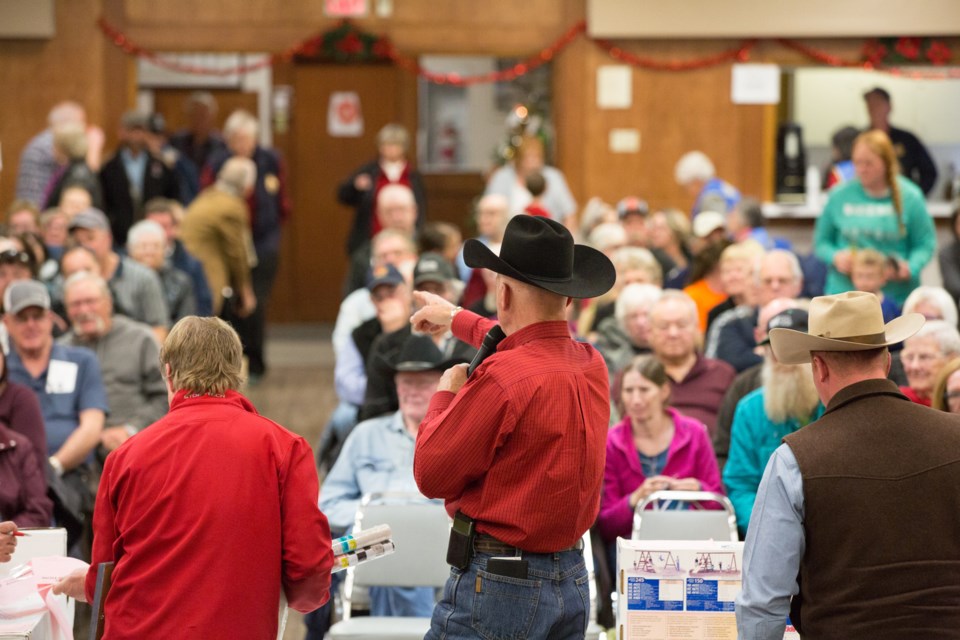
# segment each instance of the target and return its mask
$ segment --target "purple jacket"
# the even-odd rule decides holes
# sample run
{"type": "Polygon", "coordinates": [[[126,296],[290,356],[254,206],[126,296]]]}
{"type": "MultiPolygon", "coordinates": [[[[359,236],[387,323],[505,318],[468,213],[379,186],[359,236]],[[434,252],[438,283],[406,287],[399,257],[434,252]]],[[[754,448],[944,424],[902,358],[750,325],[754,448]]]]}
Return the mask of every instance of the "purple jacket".
{"type": "MultiPolygon", "coordinates": [[[[630,496],[646,479],[642,471],[638,452],[634,444],[630,418],[627,417],[608,431],[603,491],[598,521],[601,534],[605,540],[612,541],[618,536],[630,539],[634,512],[629,505],[630,496]]],[[[675,424],[675,432],[668,449],[667,460],[662,474],[679,479],[689,477],[697,478],[701,483],[703,491],[723,493],[719,470],[706,427],[700,421],[683,415],[674,409],[666,408],[667,412],[675,424]]]]}
{"type": "Polygon", "coordinates": [[[0,423],[0,519],[14,521],[18,527],[50,527],[52,515],[52,503],[46,493],[47,487],[43,468],[38,465],[33,446],[28,438],[0,423]]]}

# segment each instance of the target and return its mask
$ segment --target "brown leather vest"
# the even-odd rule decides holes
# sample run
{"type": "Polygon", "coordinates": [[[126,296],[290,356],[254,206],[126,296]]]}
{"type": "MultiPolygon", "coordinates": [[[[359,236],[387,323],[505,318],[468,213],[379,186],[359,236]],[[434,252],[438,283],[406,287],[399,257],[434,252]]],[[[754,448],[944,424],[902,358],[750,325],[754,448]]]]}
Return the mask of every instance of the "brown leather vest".
{"type": "Polygon", "coordinates": [[[822,419],[784,439],[795,455],[803,479],[806,550],[800,566],[801,627],[803,639],[838,638],[904,639],[960,638],[960,417],[910,403],[888,380],[867,380],[843,388],[831,401],[822,419]]]}

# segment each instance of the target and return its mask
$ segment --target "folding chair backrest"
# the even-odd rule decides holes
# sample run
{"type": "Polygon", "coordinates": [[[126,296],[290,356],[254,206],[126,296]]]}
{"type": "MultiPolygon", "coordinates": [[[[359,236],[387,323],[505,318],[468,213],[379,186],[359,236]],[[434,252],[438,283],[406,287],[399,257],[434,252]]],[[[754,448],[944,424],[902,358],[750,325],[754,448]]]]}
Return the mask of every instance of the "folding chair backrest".
{"type": "Polygon", "coordinates": [[[709,492],[677,491],[660,491],[652,494],[638,504],[634,514],[632,540],[738,540],[735,512],[731,502],[722,494],[709,492]],[[662,508],[676,503],[683,507],[696,507],[705,502],[719,503],[723,508],[718,510],[695,508],[662,508]],[[656,507],[648,509],[648,505],[656,507]]]}
{"type": "Polygon", "coordinates": [[[372,502],[361,505],[357,518],[358,527],[364,530],[382,523],[390,525],[397,550],[391,555],[352,568],[354,586],[420,586],[443,587],[451,572],[446,562],[446,550],[449,538],[450,520],[442,504],[424,501],[421,497],[419,502],[397,501],[393,499],[380,503],[372,502]]]}

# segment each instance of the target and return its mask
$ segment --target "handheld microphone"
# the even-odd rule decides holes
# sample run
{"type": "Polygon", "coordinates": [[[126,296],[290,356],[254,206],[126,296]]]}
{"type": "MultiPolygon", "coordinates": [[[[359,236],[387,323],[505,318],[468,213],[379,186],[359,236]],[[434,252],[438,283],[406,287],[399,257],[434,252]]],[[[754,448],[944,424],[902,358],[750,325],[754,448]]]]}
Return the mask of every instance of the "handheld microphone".
{"type": "Polygon", "coordinates": [[[495,325],[485,336],[478,351],[468,367],[467,376],[469,377],[480,364],[488,357],[496,351],[497,345],[506,337],[500,325],[495,325]]]}

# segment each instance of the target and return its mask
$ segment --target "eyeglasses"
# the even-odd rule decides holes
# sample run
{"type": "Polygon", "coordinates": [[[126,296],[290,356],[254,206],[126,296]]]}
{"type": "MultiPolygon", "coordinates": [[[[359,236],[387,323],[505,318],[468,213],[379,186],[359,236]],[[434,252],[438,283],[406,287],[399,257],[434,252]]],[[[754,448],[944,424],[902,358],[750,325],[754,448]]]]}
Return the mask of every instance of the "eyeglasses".
{"type": "Polygon", "coordinates": [[[666,332],[670,330],[670,328],[675,328],[678,330],[683,331],[691,329],[695,324],[695,322],[691,320],[676,320],[678,321],[666,322],[656,322],[651,325],[652,329],[659,332],[666,332]]]}
{"type": "Polygon", "coordinates": [[[905,350],[901,352],[901,361],[904,363],[908,363],[927,364],[940,358],[941,354],[936,354],[925,352],[912,352],[905,350]]]}
{"type": "Polygon", "coordinates": [[[11,265],[18,264],[26,266],[30,266],[32,259],[28,253],[14,249],[8,249],[0,253],[0,265],[11,265]]]}

